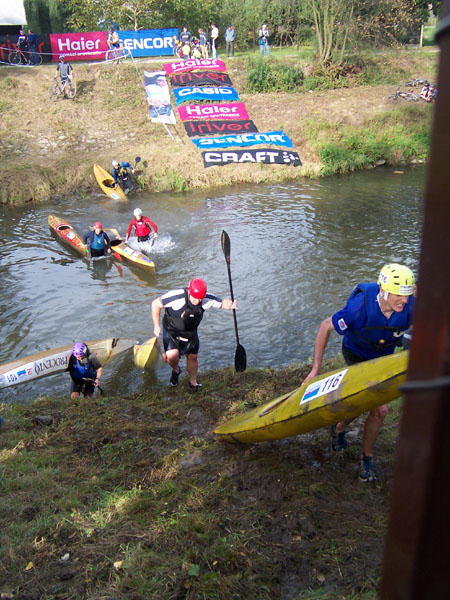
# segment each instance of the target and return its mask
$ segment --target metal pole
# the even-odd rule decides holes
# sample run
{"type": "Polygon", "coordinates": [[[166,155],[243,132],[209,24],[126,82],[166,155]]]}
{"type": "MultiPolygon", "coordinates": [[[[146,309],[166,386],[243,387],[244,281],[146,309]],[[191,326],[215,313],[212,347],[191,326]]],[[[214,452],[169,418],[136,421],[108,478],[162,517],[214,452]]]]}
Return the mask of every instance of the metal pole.
{"type": "Polygon", "coordinates": [[[450,102],[450,0],[446,1],[437,35],[441,53],[438,80],[438,97],[435,108],[430,159],[425,198],[425,216],[422,238],[417,300],[413,325],[413,337],[396,460],[389,523],[386,539],[380,595],[380,600],[448,600],[450,596],[450,376],[450,176],[449,162],[450,150],[450,119],[447,112],[450,102]]]}

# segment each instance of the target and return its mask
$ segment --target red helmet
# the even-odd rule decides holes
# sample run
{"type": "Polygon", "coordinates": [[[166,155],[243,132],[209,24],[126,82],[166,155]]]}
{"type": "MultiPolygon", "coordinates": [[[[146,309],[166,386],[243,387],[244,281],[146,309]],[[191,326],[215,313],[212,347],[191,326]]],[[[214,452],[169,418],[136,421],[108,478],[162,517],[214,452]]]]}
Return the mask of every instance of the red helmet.
{"type": "Polygon", "coordinates": [[[101,222],[95,222],[93,226],[95,230],[96,229],[102,229],[102,225],[101,222]]]}
{"type": "Polygon", "coordinates": [[[193,297],[197,299],[202,300],[205,296],[207,292],[207,286],[205,281],[201,279],[197,278],[190,281],[188,289],[189,294],[193,297]]]}

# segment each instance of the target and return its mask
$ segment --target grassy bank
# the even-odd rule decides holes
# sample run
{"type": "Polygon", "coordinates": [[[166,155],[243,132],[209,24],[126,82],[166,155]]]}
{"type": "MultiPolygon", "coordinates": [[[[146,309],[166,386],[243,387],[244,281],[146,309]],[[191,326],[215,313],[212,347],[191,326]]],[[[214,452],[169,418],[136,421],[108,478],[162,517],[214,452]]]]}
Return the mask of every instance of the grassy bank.
{"type": "Polygon", "coordinates": [[[78,94],[74,101],[49,102],[46,91],[52,82],[54,66],[44,66],[34,69],[0,68],[0,150],[5,181],[0,190],[0,203],[19,203],[76,193],[88,195],[99,192],[93,173],[93,164],[97,162],[109,168],[112,159],[131,160],[139,154],[143,160],[136,176],[139,187],[154,192],[169,190],[179,191],[249,182],[268,182],[347,172],[381,163],[395,165],[414,160],[424,161],[427,157],[432,107],[422,104],[390,106],[386,97],[405,79],[421,76],[435,81],[437,53],[423,50],[396,50],[354,58],[353,69],[328,72],[315,69],[308,62],[310,54],[304,50],[299,53],[274,52],[270,61],[262,62],[251,56],[240,56],[227,63],[230,76],[251,117],[261,132],[281,129],[290,136],[303,162],[300,168],[271,165],[229,165],[204,169],[201,156],[187,136],[180,121],[173,129],[173,141],[161,125],[150,123],[142,81],[142,70],[160,70],[163,62],[140,60],[134,65],[74,65],[78,94]]]}
{"type": "Polygon", "coordinates": [[[275,442],[245,446],[224,445],[213,438],[214,427],[251,405],[258,404],[297,387],[310,367],[252,370],[238,375],[230,369],[203,374],[204,391],[190,394],[184,378],[177,389],[160,386],[141,396],[124,398],[97,397],[92,401],[40,398],[28,406],[2,405],[5,425],[0,433],[1,539],[0,592],[2,598],[29,600],[145,600],[152,599],[283,600],[362,600],[376,597],[386,524],[399,405],[393,405],[376,446],[379,480],[369,485],[358,482],[356,469],[362,433],[362,420],[356,420],[346,456],[336,457],[330,450],[327,429],[275,442]],[[50,426],[39,425],[36,416],[51,416],[50,426]]]}

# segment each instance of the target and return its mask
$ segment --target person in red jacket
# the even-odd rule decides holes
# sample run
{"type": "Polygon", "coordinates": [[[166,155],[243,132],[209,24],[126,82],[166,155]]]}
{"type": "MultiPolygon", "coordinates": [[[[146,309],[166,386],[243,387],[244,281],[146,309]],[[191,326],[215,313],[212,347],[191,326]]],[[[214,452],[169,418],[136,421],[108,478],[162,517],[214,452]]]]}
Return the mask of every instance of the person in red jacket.
{"type": "Polygon", "coordinates": [[[153,228],[153,238],[156,239],[158,238],[157,227],[155,223],[147,217],[142,215],[142,211],[139,207],[134,210],[134,215],[135,217],[129,224],[126,235],[126,241],[128,241],[130,235],[133,228],[135,228],[135,233],[138,241],[141,242],[148,241],[150,236],[151,231],[153,228]]]}

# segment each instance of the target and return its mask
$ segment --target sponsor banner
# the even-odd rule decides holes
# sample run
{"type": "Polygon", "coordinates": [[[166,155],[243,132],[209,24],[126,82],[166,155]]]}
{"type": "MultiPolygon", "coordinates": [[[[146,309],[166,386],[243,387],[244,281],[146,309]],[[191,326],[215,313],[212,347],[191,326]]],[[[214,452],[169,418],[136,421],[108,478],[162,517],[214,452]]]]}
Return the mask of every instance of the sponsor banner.
{"type": "Polygon", "coordinates": [[[315,399],[332,392],[339,388],[346,373],[347,373],[348,369],[346,369],[310,384],[306,389],[300,401],[300,405],[311,400],[315,399]]]}
{"type": "Polygon", "coordinates": [[[183,61],[168,63],[163,65],[164,69],[168,75],[195,70],[205,70],[227,72],[227,69],[223,61],[216,59],[192,59],[183,61]]]}
{"type": "Polygon", "coordinates": [[[221,88],[217,87],[205,87],[188,87],[173,89],[175,100],[177,105],[187,101],[191,102],[196,100],[203,101],[207,100],[212,101],[221,101],[219,102],[227,101],[240,100],[237,91],[231,87],[225,87],[221,88]]]}
{"type": "Polygon", "coordinates": [[[228,133],[234,134],[250,132],[259,132],[253,121],[249,120],[237,120],[235,121],[195,121],[185,122],[184,125],[186,132],[189,137],[221,134],[228,133]]]}
{"type": "Polygon", "coordinates": [[[268,149],[270,148],[262,148],[253,150],[241,150],[221,152],[217,151],[207,151],[202,153],[203,162],[205,167],[218,166],[231,163],[249,163],[282,164],[296,166],[301,166],[300,158],[296,152],[268,149]]]}
{"type": "Polygon", "coordinates": [[[236,103],[232,103],[212,105],[190,105],[178,107],[178,111],[180,116],[181,121],[187,121],[201,119],[249,119],[244,103],[238,102],[236,103]]]}
{"type": "Polygon", "coordinates": [[[156,56],[173,55],[174,35],[178,40],[179,28],[170,28],[168,29],[157,29],[133,31],[118,31],[119,38],[125,49],[129,50],[133,57],[156,56]]]}
{"type": "Polygon", "coordinates": [[[54,61],[58,62],[59,56],[63,53],[69,61],[78,60],[104,60],[106,51],[108,50],[107,41],[107,36],[106,32],[98,32],[50,34],[50,43],[54,61]]]}
{"type": "Polygon", "coordinates": [[[174,74],[171,78],[171,84],[173,88],[187,86],[200,86],[204,85],[220,87],[228,86],[232,87],[232,83],[228,74],[224,73],[209,71],[190,71],[185,73],[174,74]]]}
{"type": "MultiPolygon", "coordinates": [[[[16,44],[18,35],[10,36],[12,35],[0,35],[0,62],[9,62],[10,51],[16,50],[16,44]]],[[[51,49],[48,35],[37,35],[37,53],[41,54],[44,62],[51,62],[51,49]]]]}
{"type": "Polygon", "coordinates": [[[170,94],[167,80],[164,71],[150,72],[144,71],[144,82],[147,99],[149,106],[150,118],[152,122],[158,122],[162,123],[175,124],[176,120],[174,112],[170,103],[170,94]]]}
{"type": "Polygon", "coordinates": [[[281,131],[272,131],[274,132],[260,133],[246,133],[235,135],[231,135],[215,137],[205,137],[197,139],[193,139],[192,142],[200,149],[221,148],[235,146],[248,146],[266,143],[285,147],[292,148],[293,144],[289,137],[281,131]]]}

